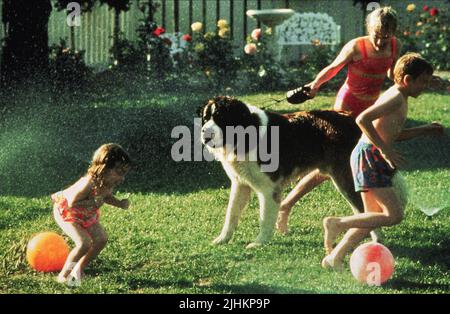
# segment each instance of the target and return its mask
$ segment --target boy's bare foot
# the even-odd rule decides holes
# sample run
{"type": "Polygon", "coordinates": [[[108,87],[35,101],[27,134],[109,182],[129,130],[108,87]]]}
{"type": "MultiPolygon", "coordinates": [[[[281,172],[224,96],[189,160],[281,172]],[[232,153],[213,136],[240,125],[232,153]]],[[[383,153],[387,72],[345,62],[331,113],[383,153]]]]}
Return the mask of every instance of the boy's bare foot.
{"type": "Polygon", "coordinates": [[[321,266],[326,269],[332,269],[338,271],[339,271],[343,269],[343,266],[342,261],[339,261],[334,258],[330,255],[327,255],[322,261],[321,266]]]}
{"type": "Polygon", "coordinates": [[[338,226],[340,219],[335,217],[328,217],[323,220],[324,234],[324,244],[325,250],[327,255],[329,255],[333,249],[333,245],[335,241],[341,230],[340,230],[338,226]]]}

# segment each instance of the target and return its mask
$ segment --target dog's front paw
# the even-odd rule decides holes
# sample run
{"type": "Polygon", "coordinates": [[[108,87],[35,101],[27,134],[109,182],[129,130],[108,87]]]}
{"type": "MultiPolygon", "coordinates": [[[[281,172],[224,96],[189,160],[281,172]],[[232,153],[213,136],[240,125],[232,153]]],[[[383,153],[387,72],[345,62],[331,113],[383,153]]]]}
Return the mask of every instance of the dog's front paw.
{"type": "Polygon", "coordinates": [[[225,244],[229,242],[230,241],[230,237],[228,237],[220,235],[220,236],[213,240],[212,243],[212,244],[217,245],[225,244]]]}

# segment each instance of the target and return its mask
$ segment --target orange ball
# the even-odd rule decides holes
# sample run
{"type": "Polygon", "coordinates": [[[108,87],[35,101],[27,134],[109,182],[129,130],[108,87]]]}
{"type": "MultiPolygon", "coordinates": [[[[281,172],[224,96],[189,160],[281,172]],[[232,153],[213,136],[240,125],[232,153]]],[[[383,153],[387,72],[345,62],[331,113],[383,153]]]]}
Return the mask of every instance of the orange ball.
{"type": "Polygon", "coordinates": [[[373,243],[367,243],[360,246],[354,251],[350,259],[350,266],[353,276],[359,281],[366,284],[379,286],[391,278],[394,271],[395,260],[390,250],[381,244],[371,242],[373,243]]]}
{"type": "Polygon", "coordinates": [[[26,258],[31,267],[37,271],[46,272],[51,272],[60,271],[63,267],[69,253],[69,247],[64,239],[59,235],[53,232],[44,232],[36,235],[30,240],[27,246],[26,258]]]}

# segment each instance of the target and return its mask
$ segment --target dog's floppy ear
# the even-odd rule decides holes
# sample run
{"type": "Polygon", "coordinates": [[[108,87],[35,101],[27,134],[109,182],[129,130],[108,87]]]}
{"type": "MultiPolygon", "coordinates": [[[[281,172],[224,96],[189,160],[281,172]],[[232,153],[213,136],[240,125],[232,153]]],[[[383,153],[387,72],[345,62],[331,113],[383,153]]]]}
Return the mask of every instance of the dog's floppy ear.
{"type": "Polygon", "coordinates": [[[200,117],[201,118],[202,118],[204,110],[205,107],[209,104],[210,100],[207,100],[204,104],[197,108],[196,112],[196,116],[200,117]]]}

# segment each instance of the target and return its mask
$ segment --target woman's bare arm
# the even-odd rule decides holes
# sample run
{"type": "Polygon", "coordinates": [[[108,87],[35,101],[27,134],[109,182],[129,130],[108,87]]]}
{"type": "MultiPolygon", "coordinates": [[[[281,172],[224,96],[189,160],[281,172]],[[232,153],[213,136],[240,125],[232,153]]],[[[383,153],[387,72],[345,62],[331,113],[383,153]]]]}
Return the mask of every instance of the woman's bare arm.
{"type": "Polygon", "coordinates": [[[311,96],[315,96],[317,92],[321,85],[330,80],[346,65],[354,59],[356,52],[356,38],[347,43],[342,49],[338,55],[332,63],[319,72],[314,81],[305,86],[311,87],[311,96]]]}

